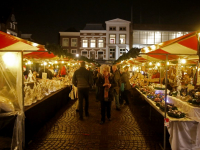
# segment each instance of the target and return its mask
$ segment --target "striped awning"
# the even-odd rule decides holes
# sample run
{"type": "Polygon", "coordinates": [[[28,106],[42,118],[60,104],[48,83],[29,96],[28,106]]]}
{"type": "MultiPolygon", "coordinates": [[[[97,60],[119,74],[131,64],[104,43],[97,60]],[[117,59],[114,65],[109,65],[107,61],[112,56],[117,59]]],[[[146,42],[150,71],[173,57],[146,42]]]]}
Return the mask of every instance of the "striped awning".
{"type": "Polygon", "coordinates": [[[159,54],[176,54],[174,55],[168,55],[168,60],[176,60],[179,58],[186,58],[186,59],[195,61],[199,59],[198,54],[197,56],[198,46],[198,31],[196,31],[186,35],[161,43],[147,47],[141,49],[141,53],[146,53],[149,55],[141,55],[141,57],[136,58],[136,60],[141,61],[149,60],[150,61],[157,61],[166,60],[166,55],[156,55],[159,54]],[[194,55],[195,54],[197,55],[194,55]]]}
{"type": "Polygon", "coordinates": [[[44,50],[45,52],[45,47],[42,45],[32,42],[19,38],[3,32],[1,30],[0,33],[0,50],[31,50],[35,51],[40,50],[44,50]]]}

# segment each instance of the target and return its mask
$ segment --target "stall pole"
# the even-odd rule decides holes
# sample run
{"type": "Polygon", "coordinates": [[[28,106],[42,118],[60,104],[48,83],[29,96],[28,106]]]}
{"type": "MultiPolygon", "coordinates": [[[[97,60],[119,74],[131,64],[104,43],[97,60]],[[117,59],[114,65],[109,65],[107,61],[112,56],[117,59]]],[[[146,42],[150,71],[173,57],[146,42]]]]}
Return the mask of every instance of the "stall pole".
{"type": "MultiPolygon", "coordinates": [[[[166,59],[165,66],[166,70],[165,79],[165,101],[164,99],[165,103],[165,110],[164,119],[166,119],[166,115],[167,105],[166,100],[167,102],[167,80],[168,82],[167,77],[167,65],[168,59],[168,55],[166,55],[166,59]]],[[[164,123],[164,150],[166,149],[166,127],[164,123]]]]}
{"type": "MultiPolygon", "coordinates": [[[[23,68],[23,51],[21,51],[21,63],[22,67],[21,65],[22,69],[21,67],[22,71],[22,113],[24,113],[24,83],[23,68]]],[[[22,148],[25,149],[25,121],[23,117],[22,122],[22,148]]]]}
{"type": "Polygon", "coordinates": [[[160,67],[160,85],[161,83],[161,65],[160,67]]]}

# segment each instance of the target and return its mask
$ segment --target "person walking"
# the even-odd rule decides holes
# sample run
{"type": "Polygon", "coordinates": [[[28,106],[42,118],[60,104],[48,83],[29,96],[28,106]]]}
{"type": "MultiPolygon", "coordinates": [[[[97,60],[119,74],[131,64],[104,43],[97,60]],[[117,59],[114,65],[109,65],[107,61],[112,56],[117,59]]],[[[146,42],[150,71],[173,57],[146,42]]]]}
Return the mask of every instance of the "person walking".
{"type": "Polygon", "coordinates": [[[88,109],[89,105],[89,90],[93,83],[92,76],[92,75],[85,67],[85,62],[83,62],[85,61],[81,62],[81,67],[75,71],[72,79],[72,83],[78,88],[78,92],[79,106],[79,119],[82,120],[83,120],[83,99],[85,99],[85,116],[88,117],[89,115],[88,109]]]}
{"type": "Polygon", "coordinates": [[[113,86],[114,90],[114,97],[116,106],[116,110],[120,111],[119,95],[119,92],[121,85],[120,73],[117,69],[117,67],[118,66],[114,65],[112,67],[113,75],[112,73],[113,78],[117,84],[116,85],[114,88],[113,86]]]}
{"type": "Polygon", "coordinates": [[[125,102],[125,105],[129,105],[129,102],[128,97],[130,97],[130,92],[131,86],[129,80],[129,75],[128,68],[129,68],[127,65],[125,68],[124,66],[124,71],[121,76],[121,83],[125,84],[124,85],[124,91],[120,93],[122,93],[122,100],[125,100],[126,104],[125,102]]]}
{"type": "Polygon", "coordinates": [[[101,120],[100,124],[104,124],[105,122],[105,115],[107,112],[107,117],[110,122],[111,118],[111,103],[113,100],[113,94],[114,88],[112,88],[116,86],[115,80],[114,82],[113,78],[110,75],[110,67],[107,65],[102,65],[100,68],[100,73],[96,83],[99,88],[99,99],[101,102],[101,120]]]}

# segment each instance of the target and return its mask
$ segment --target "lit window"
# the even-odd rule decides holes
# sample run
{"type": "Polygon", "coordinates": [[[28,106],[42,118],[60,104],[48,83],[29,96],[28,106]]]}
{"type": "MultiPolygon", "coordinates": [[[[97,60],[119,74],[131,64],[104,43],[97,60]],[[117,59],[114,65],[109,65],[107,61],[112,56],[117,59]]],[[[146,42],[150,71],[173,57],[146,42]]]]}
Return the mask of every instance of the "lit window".
{"type": "Polygon", "coordinates": [[[114,59],[115,57],[115,49],[110,49],[110,53],[109,58],[114,59]]]}
{"type": "Polygon", "coordinates": [[[120,35],[120,44],[125,44],[126,36],[127,35],[120,35]]]}
{"type": "Polygon", "coordinates": [[[183,36],[183,32],[178,32],[177,34],[177,38],[183,36]]]}
{"type": "Polygon", "coordinates": [[[110,44],[115,44],[115,35],[110,35],[110,44]]]}
{"type": "Polygon", "coordinates": [[[126,49],[124,48],[120,48],[120,56],[122,56],[125,52],[126,54],[126,49]]]}
{"type": "Polygon", "coordinates": [[[156,33],[155,31],[155,44],[161,43],[161,32],[157,31],[156,33]]]}
{"type": "Polygon", "coordinates": [[[122,31],[126,31],[126,27],[120,27],[119,30],[122,31]]]}
{"type": "Polygon", "coordinates": [[[83,47],[88,47],[88,40],[83,40],[83,47]]]}
{"type": "Polygon", "coordinates": [[[82,51],[82,56],[88,57],[88,52],[86,51],[82,51]]]}
{"type": "Polygon", "coordinates": [[[116,27],[109,27],[109,30],[112,31],[116,31],[116,27]]]}
{"type": "Polygon", "coordinates": [[[174,39],[177,37],[176,34],[176,32],[169,32],[169,40],[174,39]]]}
{"type": "Polygon", "coordinates": [[[150,31],[148,31],[147,34],[147,44],[154,44],[154,32],[150,31]]]}
{"type": "Polygon", "coordinates": [[[77,38],[72,38],[71,41],[71,46],[73,47],[77,47],[77,38]]]}
{"type": "Polygon", "coordinates": [[[63,38],[62,41],[62,46],[69,46],[69,38],[63,38]]]}
{"type": "Polygon", "coordinates": [[[99,41],[98,44],[99,49],[100,48],[104,47],[103,40],[97,40],[99,41]]]}
{"type": "Polygon", "coordinates": [[[92,48],[96,47],[96,40],[91,40],[90,47],[92,48]]]}
{"type": "Polygon", "coordinates": [[[160,42],[164,42],[169,40],[169,37],[168,32],[164,31],[166,32],[162,32],[162,41],[160,42]]]}
{"type": "Polygon", "coordinates": [[[76,49],[72,49],[71,52],[72,54],[76,54],[77,52],[77,50],[76,49]]]}

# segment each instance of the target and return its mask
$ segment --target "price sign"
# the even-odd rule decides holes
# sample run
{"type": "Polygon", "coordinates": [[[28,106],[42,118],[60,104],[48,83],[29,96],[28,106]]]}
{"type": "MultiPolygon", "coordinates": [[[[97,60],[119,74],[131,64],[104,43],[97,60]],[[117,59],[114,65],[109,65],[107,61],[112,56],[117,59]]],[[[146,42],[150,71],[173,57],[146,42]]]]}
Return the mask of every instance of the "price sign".
{"type": "Polygon", "coordinates": [[[169,127],[169,118],[164,118],[164,126],[169,127]]]}

